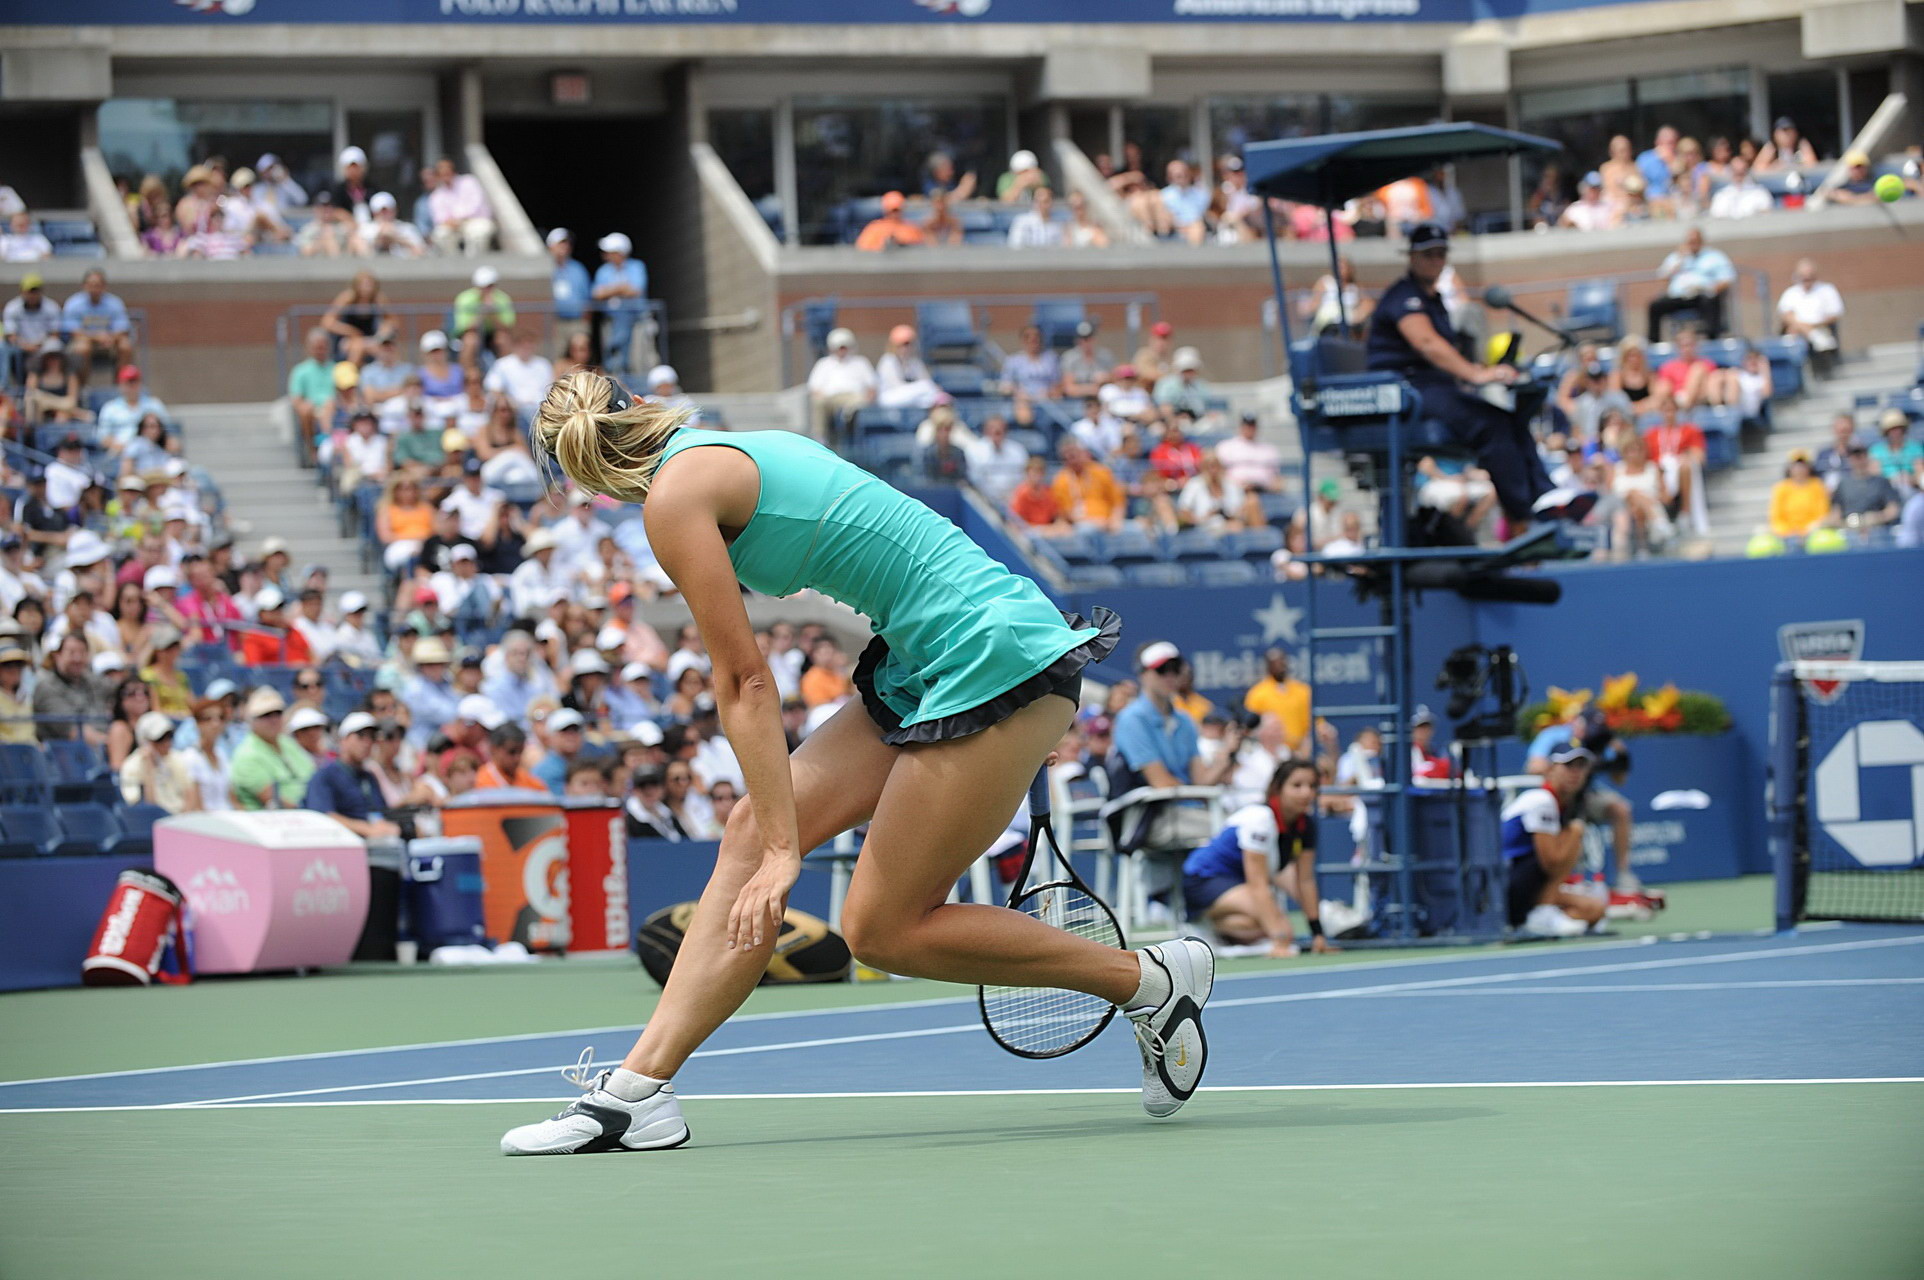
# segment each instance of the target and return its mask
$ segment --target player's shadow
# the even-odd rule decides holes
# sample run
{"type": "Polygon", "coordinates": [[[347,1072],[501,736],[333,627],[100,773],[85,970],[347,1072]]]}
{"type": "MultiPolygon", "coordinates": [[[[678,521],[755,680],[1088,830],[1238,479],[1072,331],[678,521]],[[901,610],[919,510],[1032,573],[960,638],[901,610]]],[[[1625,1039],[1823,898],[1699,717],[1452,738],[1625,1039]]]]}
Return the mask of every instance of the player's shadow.
{"type": "Polygon", "coordinates": [[[1182,1118],[1165,1123],[1147,1123],[1139,1112],[1124,1111],[1099,1117],[917,1130],[888,1129],[778,1138],[747,1138],[735,1141],[703,1142],[704,1147],[749,1146],[915,1141],[932,1148],[991,1146],[1013,1142],[1052,1141],[1089,1137],[1167,1135],[1171,1141],[1201,1131],[1247,1131],[1252,1128],[1294,1129],[1415,1124],[1489,1118],[1498,1114],[1493,1108],[1463,1105],[1433,1106],[1389,1106],[1336,1102],[1280,1102],[1289,1095],[1271,1094],[1263,1102],[1224,1107],[1221,1100],[1203,1099],[1207,1111],[1186,1111],[1182,1118]]]}

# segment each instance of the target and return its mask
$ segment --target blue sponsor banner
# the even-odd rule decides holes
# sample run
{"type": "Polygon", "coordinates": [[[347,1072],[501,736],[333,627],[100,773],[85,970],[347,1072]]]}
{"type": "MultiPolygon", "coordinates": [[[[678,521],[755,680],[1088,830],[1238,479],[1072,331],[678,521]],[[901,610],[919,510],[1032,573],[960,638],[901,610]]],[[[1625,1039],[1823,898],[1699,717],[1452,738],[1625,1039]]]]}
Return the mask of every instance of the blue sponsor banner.
{"type": "MultiPolygon", "coordinates": [[[[195,23],[213,30],[240,24],[760,24],[764,25],[1249,23],[1378,22],[1466,23],[1475,19],[1486,5],[1523,4],[1526,0],[1102,0],[810,0],[10,0],[0,18],[5,23],[67,25],[143,25],[195,23]]],[[[1551,0],[1552,8],[1570,0],[1551,0]]]]}

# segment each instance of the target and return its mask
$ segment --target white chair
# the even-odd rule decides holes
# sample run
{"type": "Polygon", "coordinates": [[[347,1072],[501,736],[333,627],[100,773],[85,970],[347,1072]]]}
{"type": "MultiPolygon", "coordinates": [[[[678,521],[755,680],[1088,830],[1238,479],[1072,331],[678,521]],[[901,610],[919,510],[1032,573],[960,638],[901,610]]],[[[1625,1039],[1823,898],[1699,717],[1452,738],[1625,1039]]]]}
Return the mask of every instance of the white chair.
{"type": "Polygon", "coordinates": [[[1181,886],[1181,863],[1192,848],[1142,846],[1123,856],[1114,848],[1112,830],[1137,818],[1142,806],[1161,801],[1203,802],[1211,833],[1223,825],[1223,788],[1216,786],[1184,785],[1170,788],[1139,787],[1107,801],[1099,809],[1104,837],[1110,841],[1110,858],[1116,864],[1115,909],[1125,937],[1133,937],[1154,923],[1148,911],[1155,885],[1157,864],[1170,865],[1169,909],[1177,932],[1183,927],[1185,908],[1181,886]]]}

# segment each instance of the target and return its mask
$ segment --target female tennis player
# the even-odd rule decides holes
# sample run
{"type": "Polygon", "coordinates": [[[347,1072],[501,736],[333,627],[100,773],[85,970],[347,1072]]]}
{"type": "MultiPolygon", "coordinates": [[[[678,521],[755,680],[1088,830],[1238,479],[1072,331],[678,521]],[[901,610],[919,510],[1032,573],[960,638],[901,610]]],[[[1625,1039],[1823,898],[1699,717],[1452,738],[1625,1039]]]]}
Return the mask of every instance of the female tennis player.
{"type": "Polygon", "coordinates": [[[1262,803],[1248,805],[1232,814],[1224,828],[1210,842],[1189,854],[1184,863],[1184,901],[1191,913],[1199,912],[1224,940],[1240,944],[1268,943],[1272,958],[1298,955],[1288,916],[1275,897],[1278,888],[1302,903],[1316,953],[1337,949],[1324,938],[1314,867],[1315,845],[1314,815],[1320,777],[1316,764],[1303,760],[1285,760],[1273,772],[1262,803]]]}
{"type": "Polygon", "coordinates": [[[1099,609],[1096,626],[1060,613],[1031,581],[998,565],[947,520],[807,438],[782,431],[727,433],[684,427],[682,410],[637,400],[606,375],[583,369],[555,383],[535,420],[536,443],[583,490],[642,504],[650,545],[689,605],[711,658],[721,722],[746,776],[747,800],[732,811],[716,863],[657,1009],[620,1068],[578,1080],[587,1094],[550,1120],[510,1130],[500,1146],[510,1156],[672,1148],[690,1137],[670,1081],[683,1063],[740,1005],[763,974],[804,852],[865,821],[871,824],[844,905],[842,927],[855,955],[880,970],[957,983],[1074,989],[1121,1006],[1134,1022],[1143,1062],[1142,1105],[1154,1116],[1173,1114],[1195,1091],[1207,1054],[1199,1016],[1213,985],[1213,954],[1192,938],[1132,951],[1109,948],[999,906],[944,903],[954,883],[1002,830],[1073,717],[1083,666],[1106,656],[1119,639],[1119,619],[1099,609]],[[781,597],[811,587],[867,615],[877,632],[853,673],[860,694],[787,755],[775,683],[756,645],[740,586],[781,597]]]}

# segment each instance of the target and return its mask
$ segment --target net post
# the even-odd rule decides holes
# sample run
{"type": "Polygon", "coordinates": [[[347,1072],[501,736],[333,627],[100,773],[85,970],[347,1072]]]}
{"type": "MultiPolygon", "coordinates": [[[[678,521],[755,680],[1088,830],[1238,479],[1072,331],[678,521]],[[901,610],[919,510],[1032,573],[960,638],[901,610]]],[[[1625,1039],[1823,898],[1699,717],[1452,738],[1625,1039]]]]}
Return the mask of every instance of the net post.
{"type": "Polygon", "coordinates": [[[1792,932],[1796,926],[1795,879],[1796,866],[1794,813],[1800,798],[1797,739],[1797,709],[1798,687],[1793,665],[1786,661],[1773,670],[1770,707],[1770,740],[1766,784],[1766,810],[1769,846],[1774,874],[1776,929],[1781,933],[1792,932]]]}

